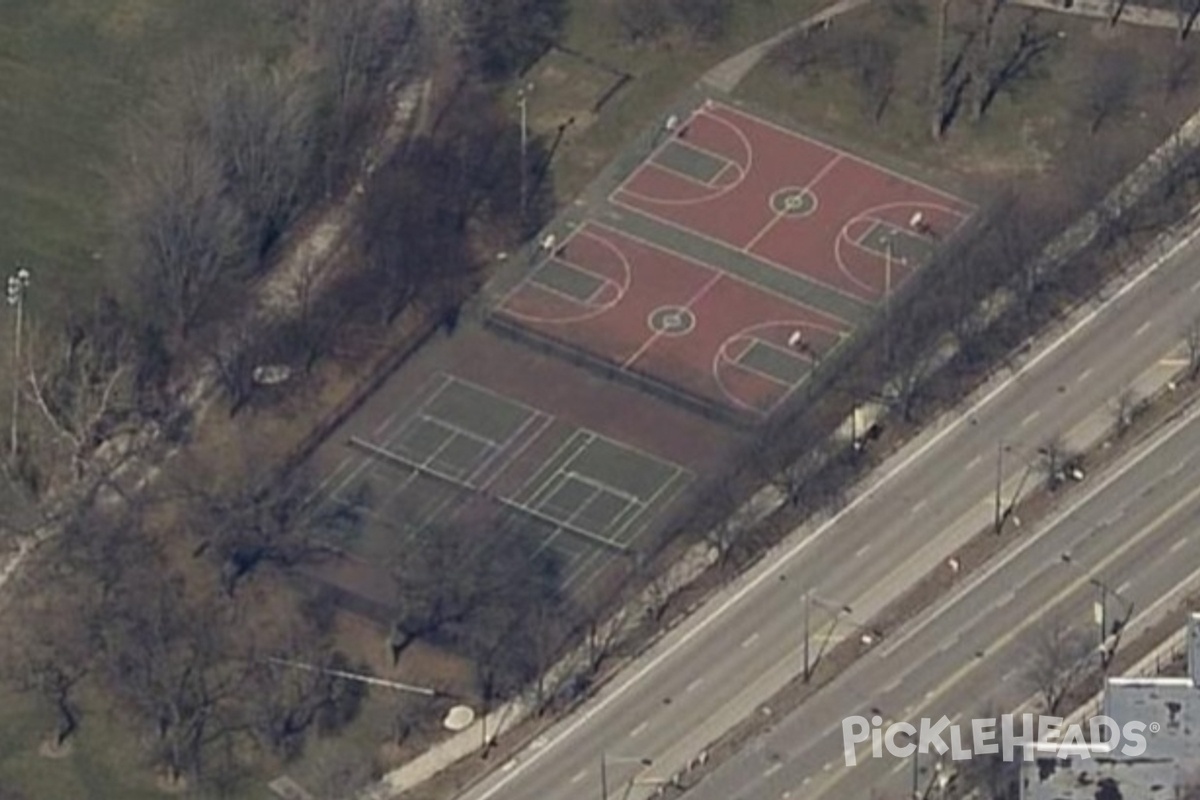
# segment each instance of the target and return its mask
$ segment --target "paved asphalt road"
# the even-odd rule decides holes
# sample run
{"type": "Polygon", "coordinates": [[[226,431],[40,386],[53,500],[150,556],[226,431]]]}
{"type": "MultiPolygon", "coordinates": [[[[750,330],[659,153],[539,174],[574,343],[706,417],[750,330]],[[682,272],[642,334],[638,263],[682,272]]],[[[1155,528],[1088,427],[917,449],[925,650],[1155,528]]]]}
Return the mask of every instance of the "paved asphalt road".
{"type": "MultiPolygon", "coordinates": [[[[1193,240],[1175,250],[1170,258],[1065,333],[1071,334],[985,395],[974,408],[926,433],[883,466],[871,486],[831,521],[799,531],[786,548],[727,588],[616,678],[593,701],[463,795],[462,800],[576,800],[599,795],[599,754],[610,754],[610,790],[644,770],[626,759],[653,758],[651,773],[664,776],[680,768],[722,732],[756,708],[800,669],[801,594],[806,588],[833,606],[850,605],[853,617],[868,619],[992,519],[996,445],[1002,440],[1009,446],[1006,493],[1014,492],[1022,467],[1048,438],[1067,433],[1089,414],[1106,408],[1141,373],[1177,345],[1189,320],[1200,310],[1200,247],[1193,240]]],[[[629,797],[647,797],[653,790],[638,786],[629,797]]],[[[860,701],[837,714],[861,711],[860,701]]]]}
{"type": "MultiPolygon", "coordinates": [[[[871,759],[869,746],[859,745],[856,767],[845,767],[841,720],[850,713],[870,718],[876,708],[885,720],[920,724],[920,718],[994,717],[999,709],[1013,711],[1039,691],[1027,668],[1040,640],[1054,625],[1075,625],[1100,639],[1092,608],[1102,592],[1089,581],[1094,576],[1110,591],[1107,598],[1109,619],[1125,616],[1131,602],[1133,626],[1170,608],[1157,600],[1180,584],[1195,584],[1200,575],[1200,482],[1200,411],[1165,431],[1085,491],[1044,527],[1046,531],[972,578],[933,611],[859,661],[812,700],[686,795],[689,800],[766,800],[773,798],[902,800],[912,796],[913,760],[871,759]]],[[[933,755],[918,765],[919,789],[926,789],[933,755]]]]}

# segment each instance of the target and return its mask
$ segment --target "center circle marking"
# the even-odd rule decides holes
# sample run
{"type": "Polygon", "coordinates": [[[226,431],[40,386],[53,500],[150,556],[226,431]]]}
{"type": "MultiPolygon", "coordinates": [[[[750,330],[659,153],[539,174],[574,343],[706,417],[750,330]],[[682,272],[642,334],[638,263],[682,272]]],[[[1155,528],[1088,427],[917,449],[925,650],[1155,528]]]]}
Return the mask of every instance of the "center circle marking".
{"type": "Polygon", "coordinates": [[[795,217],[804,217],[812,214],[817,209],[817,200],[815,195],[808,189],[800,187],[785,187],[774,192],[770,199],[770,205],[773,213],[795,217]]]}
{"type": "Polygon", "coordinates": [[[649,328],[655,333],[666,336],[681,336],[691,332],[695,328],[696,320],[694,313],[688,308],[676,306],[665,306],[652,311],[647,320],[649,328]]]}

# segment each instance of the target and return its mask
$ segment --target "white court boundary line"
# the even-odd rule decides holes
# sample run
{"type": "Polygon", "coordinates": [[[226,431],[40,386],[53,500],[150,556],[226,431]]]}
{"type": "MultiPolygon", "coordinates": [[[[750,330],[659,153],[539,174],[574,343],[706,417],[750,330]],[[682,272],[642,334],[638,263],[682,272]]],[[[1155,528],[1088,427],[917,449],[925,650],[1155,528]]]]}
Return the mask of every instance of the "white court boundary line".
{"type": "MultiPolygon", "coordinates": [[[[1101,315],[1157,271],[1200,235],[1200,227],[1195,227],[1146,268],[1118,289],[1112,296],[1090,311],[1041,351],[962,412],[950,423],[865,489],[814,531],[769,561],[764,569],[713,610],[703,617],[607,694],[598,698],[594,705],[583,712],[563,730],[506,771],[495,784],[478,795],[473,800],[489,800],[549,752],[628,692],[647,675],[719,620],[753,591],[772,580],[789,562],[892,481],[901,473],[962,426],[967,419],[992,402],[1021,378],[1053,354],[1101,315]]],[[[469,789],[459,797],[466,797],[469,789]]]]}

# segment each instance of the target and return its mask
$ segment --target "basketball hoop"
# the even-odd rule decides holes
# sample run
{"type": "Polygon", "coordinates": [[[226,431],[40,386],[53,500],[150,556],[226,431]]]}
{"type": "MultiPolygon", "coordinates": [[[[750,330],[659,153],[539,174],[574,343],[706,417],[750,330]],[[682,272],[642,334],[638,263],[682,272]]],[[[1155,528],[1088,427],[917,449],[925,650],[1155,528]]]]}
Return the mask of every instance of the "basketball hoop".
{"type": "Polygon", "coordinates": [[[789,337],[788,342],[788,346],[792,348],[799,348],[803,343],[803,333],[799,330],[795,330],[789,337]]]}
{"type": "Polygon", "coordinates": [[[924,219],[923,213],[919,211],[913,214],[910,220],[909,224],[911,228],[919,230],[922,226],[924,219]]]}

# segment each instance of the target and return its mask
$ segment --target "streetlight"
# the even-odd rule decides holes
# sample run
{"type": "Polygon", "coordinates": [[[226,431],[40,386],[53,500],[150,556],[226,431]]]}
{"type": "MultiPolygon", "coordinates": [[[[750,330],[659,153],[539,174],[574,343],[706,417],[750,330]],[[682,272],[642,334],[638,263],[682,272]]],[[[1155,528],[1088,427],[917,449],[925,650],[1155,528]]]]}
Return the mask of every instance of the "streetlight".
{"type": "MultiPolygon", "coordinates": [[[[1089,575],[1089,583],[1097,589],[1100,599],[1094,604],[1095,620],[1099,627],[1099,649],[1103,668],[1107,669],[1114,653],[1122,630],[1132,616],[1134,603],[1100,579],[1089,575]],[[1110,594],[1126,607],[1124,615],[1113,621],[1111,634],[1113,642],[1111,651],[1107,646],[1109,637],[1107,613],[1107,601],[1110,594]]],[[[1070,553],[1065,552],[1061,554],[1062,563],[1084,570],[1082,566],[1075,563],[1070,553]]]]}
{"type": "Polygon", "coordinates": [[[527,109],[528,95],[534,89],[534,85],[531,81],[519,89],[517,94],[520,113],[520,209],[523,226],[527,203],[527,162],[528,130],[527,109]]]}
{"type": "Polygon", "coordinates": [[[8,277],[6,298],[9,305],[15,307],[15,331],[13,353],[12,396],[12,410],[10,444],[10,452],[15,459],[18,445],[18,424],[20,369],[20,352],[23,316],[24,299],[30,283],[30,272],[24,268],[19,268],[16,273],[8,277]]]}
{"type": "Polygon", "coordinates": [[[644,767],[652,766],[653,762],[652,759],[641,757],[609,757],[602,750],[600,764],[601,794],[601,800],[608,800],[607,769],[608,764],[635,763],[639,764],[644,767]]]}
{"type": "Polygon", "coordinates": [[[841,618],[846,618],[858,629],[869,632],[862,635],[862,642],[868,645],[881,636],[878,632],[851,618],[852,608],[848,605],[839,605],[822,599],[810,591],[805,591],[803,596],[804,640],[804,663],[803,678],[805,683],[810,681],[813,668],[822,656],[835,627],[841,618]],[[811,606],[814,603],[833,613],[833,619],[815,659],[810,659],[810,628],[811,606]]]}

